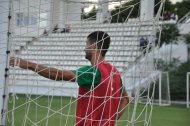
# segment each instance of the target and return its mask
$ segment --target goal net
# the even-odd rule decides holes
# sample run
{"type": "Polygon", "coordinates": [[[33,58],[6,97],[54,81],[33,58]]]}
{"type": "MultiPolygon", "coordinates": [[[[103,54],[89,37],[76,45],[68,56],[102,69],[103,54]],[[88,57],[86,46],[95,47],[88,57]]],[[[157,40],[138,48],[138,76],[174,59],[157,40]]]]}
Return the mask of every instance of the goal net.
{"type": "MultiPolygon", "coordinates": [[[[76,82],[60,81],[51,80],[38,75],[39,72],[34,72],[28,69],[23,69],[17,66],[13,67],[9,66],[9,59],[12,52],[15,57],[25,59],[34,63],[63,70],[71,70],[83,74],[89,73],[78,69],[84,66],[90,66],[89,69],[94,69],[95,67],[91,65],[89,61],[85,59],[85,54],[84,50],[86,42],[86,38],[92,31],[105,31],[110,35],[111,39],[110,46],[106,55],[105,60],[117,68],[121,76],[122,84],[127,92],[129,99],[129,103],[123,108],[125,110],[121,118],[115,121],[115,126],[121,126],[125,125],[129,126],[140,125],[148,126],[151,125],[154,92],[149,92],[150,87],[154,86],[159,75],[154,61],[155,51],[157,47],[155,44],[156,36],[156,32],[160,27],[159,20],[165,0],[161,0],[157,3],[152,2],[152,9],[152,14],[146,7],[148,2],[137,0],[120,0],[119,2],[114,0],[100,0],[98,1],[88,0],[8,0],[0,0],[0,13],[1,17],[0,22],[1,29],[0,30],[0,56],[2,60],[0,62],[1,68],[0,78],[1,80],[0,88],[1,116],[0,125],[21,126],[45,126],[43,125],[69,126],[78,125],[75,121],[77,112],[76,108],[80,109],[80,107],[76,107],[78,102],[82,96],[78,96],[78,91],[79,87],[77,83],[80,74],[76,74],[76,82]],[[141,104],[141,99],[145,100],[145,104],[141,104]],[[139,44],[143,38],[144,45],[139,44]],[[144,91],[148,91],[146,95],[142,95],[144,91]]],[[[91,86],[88,91],[91,97],[100,98],[93,94],[96,87],[91,86]]],[[[95,75],[93,74],[93,78],[92,85],[95,85],[95,75]]],[[[110,84],[112,84],[112,73],[109,77],[110,84]]],[[[103,105],[107,102],[105,96],[102,103],[103,105]]],[[[90,115],[84,115],[83,120],[87,119],[90,115]]],[[[108,122],[113,121],[111,117],[105,121],[108,122]]],[[[111,99],[115,95],[111,94],[108,99],[111,99]]],[[[104,114],[105,107],[100,116],[104,114]]],[[[118,111],[113,114],[118,116],[118,111]]],[[[49,71],[49,79],[52,76],[49,71]]],[[[100,120],[91,120],[94,121],[102,121],[100,117],[100,120]]],[[[86,110],[90,108],[88,104],[86,110]]],[[[118,99],[122,99],[121,95],[118,99]]],[[[106,123],[103,125],[109,125],[106,123]]]]}

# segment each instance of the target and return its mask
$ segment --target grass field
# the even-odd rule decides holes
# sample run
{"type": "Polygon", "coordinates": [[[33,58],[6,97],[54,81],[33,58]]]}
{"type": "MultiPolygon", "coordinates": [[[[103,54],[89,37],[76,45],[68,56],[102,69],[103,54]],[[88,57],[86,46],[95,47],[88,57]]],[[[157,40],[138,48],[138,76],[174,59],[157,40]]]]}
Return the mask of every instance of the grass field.
{"type": "MultiPolygon", "coordinates": [[[[44,126],[48,123],[48,126],[73,126],[75,121],[75,116],[74,118],[75,112],[75,99],[70,100],[70,98],[53,97],[53,99],[46,97],[40,97],[42,98],[36,100],[37,96],[32,96],[30,102],[25,102],[29,100],[23,95],[18,95],[18,99],[14,103],[12,99],[10,97],[9,102],[9,111],[10,111],[8,115],[7,122],[8,126],[12,125],[17,126],[21,126],[24,124],[26,125],[24,126],[28,126],[35,125],[31,122],[35,122],[37,126],[44,126]],[[73,102],[73,104],[67,106],[60,110],[60,108],[61,108],[71,102],[73,102]],[[10,110],[15,109],[15,112],[10,110]],[[71,116],[66,116],[66,115],[70,115],[71,116]],[[10,120],[14,120],[15,121],[10,121],[10,120]]],[[[153,114],[151,122],[151,126],[190,126],[190,109],[186,109],[184,105],[184,107],[180,106],[173,106],[165,107],[153,106],[153,114]]],[[[126,110],[124,114],[121,119],[122,120],[130,120],[134,105],[132,103],[126,110]]],[[[135,126],[144,126],[144,122],[139,122],[144,119],[145,112],[143,112],[139,117],[135,126]]],[[[140,104],[138,104],[136,117],[137,119],[137,117],[144,107],[144,105],[140,104]]],[[[128,123],[127,122],[119,121],[117,126],[124,126],[128,123]]],[[[150,110],[148,107],[148,114],[150,110]]]]}

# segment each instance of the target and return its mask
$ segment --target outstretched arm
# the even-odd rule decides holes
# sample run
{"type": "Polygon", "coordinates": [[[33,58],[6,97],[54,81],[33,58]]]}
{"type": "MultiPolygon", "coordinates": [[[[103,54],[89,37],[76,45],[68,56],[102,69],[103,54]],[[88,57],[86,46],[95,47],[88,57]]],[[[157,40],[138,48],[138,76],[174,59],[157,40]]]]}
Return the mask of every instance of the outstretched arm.
{"type": "Polygon", "coordinates": [[[122,91],[122,96],[120,97],[122,97],[120,102],[118,114],[117,119],[119,119],[121,117],[125,110],[126,105],[129,103],[129,97],[125,89],[122,91]]]}
{"type": "Polygon", "coordinates": [[[13,66],[19,66],[21,68],[25,69],[29,69],[46,78],[58,81],[60,80],[71,81],[75,81],[75,76],[73,72],[69,70],[64,70],[66,71],[55,69],[57,68],[53,68],[38,64],[22,59],[18,58],[20,59],[11,58],[10,61],[10,65],[13,66]]]}

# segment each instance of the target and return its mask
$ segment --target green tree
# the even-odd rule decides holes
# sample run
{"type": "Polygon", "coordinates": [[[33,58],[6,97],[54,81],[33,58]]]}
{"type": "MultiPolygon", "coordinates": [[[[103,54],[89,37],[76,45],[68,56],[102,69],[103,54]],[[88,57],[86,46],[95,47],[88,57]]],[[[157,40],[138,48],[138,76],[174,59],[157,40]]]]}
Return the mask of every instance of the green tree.
{"type": "Polygon", "coordinates": [[[157,64],[157,69],[163,71],[169,71],[176,70],[179,66],[181,63],[179,59],[177,58],[173,58],[171,63],[168,64],[167,62],[161,59],[157,59],[155,60],[155,64],[157,64]]]}
{"type": "Polygon", "coordinates": [[[179,19],[180,19],[184,16],[189,12],[190,12],[190,0],[184,0],[181,2],[179,2],[175,4],[175,9],[179,19]]]}
{"type": "Polygon", "coordinates": [[[165,45],[172,43],[177,43],[178,38],[180,34],[179,35],[179,31],[176,25],[177,24],[165,24],[167,25],[163,25],[162,28],[161,33],[159,32],[161,31],[157,31],[157,36],[156,45],[159,44],[160,48],[163,44],[167,44],[165,45]],[[160,42],[161,43],[158,43],[159,37],[161,35],[160,42]]]}
{"type": "Polygon", "coordinates": [[[186,62],[181,64],[176,70],[173,70],[169,72],[170,78],[170,82],[171,98],[173,100],[185,100],[186,98],[186,73],[190,71],[190,60],[186,62]]]}
{"type": "MultiPolygon", "coordinates": [[[[174,5],[169,1],[171,0],[166,0],[164,4],[164,6],[163,10],[165,11],[174,12],[175,8],[174,6],[176,5],[174,5]]],[[[155,6],[154,11],[154,12],[156,15],[160,6],[159,5],[161,4],[159,4],[161,0],[155,0],[155,5],[156,5],[158,6],[155,6]]],[[[162,14],[164,12],[161,12],[161,16],[162,14]]]]}
{"type": "MultiPolygon", "coordinates": [[[[116,6],[115,9],[112,10],[112,23],[121,22],[125,21],[128,16],[130,17],[128,18],[135,18],[139,16],[140,14],[140,0],[131,0],[133,1],[126,2],[119,6],[116,6]],[[134,8],[131,6],[135,5],[134,8]]],[[[168,11],[172,13],[174,12],[178,15],[179,19],[181,18],[190,11],[190,0],[184,0],[181,2],[175,3],[177,4],[173,4],[169,1],[171,0],[166,0],[164,6],[164,11],[168,11]]],[[[92,10],[87,14],[82,14],[81,17],[82,19],[86,19],[90,17],[94,16],[93,19],[96,17],[96,13],[97,11],[95,7],[95,5],[92,10]]],[[[154,12],[156,15],[160,4],[158,3],[162,0],[155,0],[155,5],[158,5],[154,7],[154,12]]]]}
{"type": "Polygon", "coordinates": [[[159,30],[156,35],[157,36],[156,45],[160,47],[162,47],[163,44],[170,44],[170,62],[171,64],[172,56],[172,44],[174,44],[172,43],[177,44],[178,38],[180,34],[179,35],[179,31],[176,24],[165,24],[167,25],[163,25],[162,28],[161,33],[159,30]],[[160,38],[160,42],[159,40],[160,38]]]}
{"type": "Polygon", "coordinates": [[[187,45],[187,48],[188,60],[190,60],[190,34],[189,32],[186,36],[185,34],[185,41],[187,45]]]}
{"type": "MultiPolygon", "coordinates": [[[[171,99],[174,100],[185,100],[186,98],[186,73],[190,71],[190,60],[186,61],[188,62],[182,63],[177,59],[173,59],[171,63],[169,64],[162,60],[159,61],[158,64],[160,66],[159,70],[164,71],[168,71],[169,73],[170,87],[171,99]]],[[[158,95],[158,93],[155,94],[158,95]]]]}
{"type": "MultiPolygon", "coordinates": [[[[115,7],[115,8],[112,12],[112,22],[114,23],[119,22],[123,22],[127,19],[125,18],[138,18],[136,17],[140,16],[140,0],[134,0],[124,3],[120,6],[115,7]],[[135,5],[134,8],[131,6],[135,5]]],[[[164,10],[171,11],[169,12],[174,12],[175,6],[174,8],[175,4],[174,6],[169,0],[166,0],[165,4],[164,5],[164,10]]],[[[159,6],[160,4],[158,3],[162,0],[155,0],[155,5],[158,5],[156,6],[155,6],[154,10],[154,14],[157,14],[157,12],[160,6],[159,6]]]]}
{"type": "MultiPolygon", "coordinates": [[[[171,100],[179,100],[183,101],[186,100],[186,73],[190,71],[190,60],[184,63],[180,63],[179,60],[175,59],[173,59],[173,62],[169,64],[162,60],[159,61],[158,64],[160,66],[159,70],[163,71],[167,71],[169,72],[170,88],[170,92],[171,100]]],[[[154,88],[154,98],[157,99],[159,98],[159,82],[160,81],[156,80],[155,84],[155,88],[153,84],[151,84],[151,86],[149,90],[150,93],[149,94],[152,94],[154,88]]],[[[148,91],[147,89],[144,93],[143,91],[143,96],[146,96],[148,93],[148,91]]],[[[141,91],[142,92],[144,89],[141,90],[141,91]]]]}
{"type": "Polygon", "coordinates": [[[165,45],[172,43],[176,43],[180,34],[179,35],[179,31],[176,25],[177,24],[166,24],[162,26],[162,28],[161,33],[158,29],[156,36],[157,37],[156,44],[159,44],[159,47],[162,47],[163,44],[167,44],[165,45]],[[159,38],[160,36],[160,43],[158,43],[159,38]]]}

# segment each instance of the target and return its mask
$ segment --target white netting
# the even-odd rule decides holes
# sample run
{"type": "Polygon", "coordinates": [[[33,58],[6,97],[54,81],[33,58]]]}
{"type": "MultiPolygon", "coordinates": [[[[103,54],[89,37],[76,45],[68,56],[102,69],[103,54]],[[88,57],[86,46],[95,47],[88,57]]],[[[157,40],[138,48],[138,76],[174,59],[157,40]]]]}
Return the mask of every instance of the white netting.
{"type": "MultiPolygon", "coordinates": [[[[89,14],[81,14],[82,7],[86,7],[90,4],[97,5],[97,3],[84,0],[80,2],[73,0],[69,1],[49,0],[12,0],[6,1],[0,0],[1,11],[0,12],[2,16],[11,15],[10,21],[1,20],[0,24],[2,27],[10,27],[1,30],[1,39],[0,43],[5,45],[7,42],[5,35],[9,32],[8,41],[8,50],[15,53],[16,56],[30,61],[50,67],[54,67],[60,70],[75,70],[85,65],[91,65],[85,58],[84,50],[86,42],[86,38],[88,34],[94,31],[105,31],[111,36],[111,44],[106,56],[106,60],[117,67],[121,75],[123,84],[130,97],[129,103],[125,108],[125,112],[120,119],[116,121],[115,125],[119,126],[128,125],[142,125],[146,126],[151,124],[153,97],[154,92],[149,92],[150,87],[154,84],[158,76],[153,59],[155,54],[154,49],[156,48],[154,44],[156,37],[156,31],[159,27],[159,18],[164,0],[154,5],[159,9],[155,17],[147,20],[139,17],[140,7],[140,0],[130,5],[124,5],[128,0],[117,2],[117,11],[112,11],[112,15],[106,11],[102,12],[107,5],[112,6],[116,3],[113,1],[98,3],[99,7],[96,16],[92,14],[91,18],[85,18],[89,14]],[[147,48],[140,49],[139,45],[139,41],[142,36],[148,40],[147,48]],[[145,104],[140,104],[141,99],[146,100],[145,104]],[[80,21],[81,17],[86,19],[80,21]],[[147,92],[147,95],[141,95],[147,92]],[[9,7],[2,7],[9,5],[9,7]]],[[[78,98],[78,88],[77,83],[62,81],[55,81],[44,78],[33,72],[28,69],[24,70],[18,67],[10,67],[10,74],[6,84],[0,87],[5,94],[9,95],[5,101],[0,99],[3,102],[4,108],[8,108],[2,114],[1,124],[16,126],[26,126],[30,125],[39,126],[47,125],[66,126],[70,126],[75,125],[76,111],[76,105],[78,98]]],[[[7,56],[3,52],[7,49],[2,46],[0,55],[7,56]]],[[[89,90],[91,96],[94,90],[89,90]]],[[[1,65],[6,61],[0,61],[1,65]]],[[[108,79],[111,81],[111,74],[108,79]]],[[[100,83],[95,89],[102,84],[100,83]]],[[[106,103],[106,99],[102,104],[106,103]]]]}

